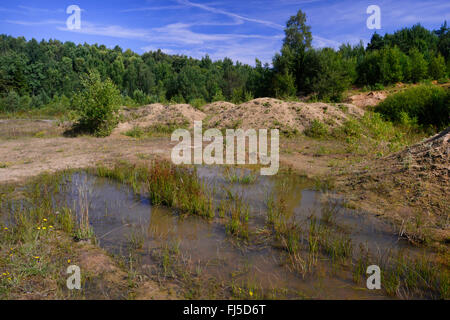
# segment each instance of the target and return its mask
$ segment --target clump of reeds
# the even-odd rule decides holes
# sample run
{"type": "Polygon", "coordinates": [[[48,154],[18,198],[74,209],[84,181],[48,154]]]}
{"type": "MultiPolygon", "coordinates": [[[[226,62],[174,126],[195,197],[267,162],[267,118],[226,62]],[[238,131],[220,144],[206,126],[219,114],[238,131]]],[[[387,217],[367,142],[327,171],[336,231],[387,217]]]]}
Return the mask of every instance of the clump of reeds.
{"type": "Polygon", "coordinates": [[[249,235],[249,227],[248,225],[249,221],[250,209],[248,204],[244,202],[242,198],[238,194],[234,194],[229,200],[228,205],[229,219],[226,225],[226,229],[227,233],[244,239],[248,239],[249,235]]]}
{"type": "Polygon", "coordinates": [[[185,167],[176,166],[167,161],[159,161],[153,161],[149,166],[137,165],[133,165],[123,162],[117,163],[112,169],[104,167],[99,167],[96,172],[99,176],[111,178],[130,185],[136,193],[147,191],[150,199],[154,205],[162,205],[177,209],[183,214],[188,214],[197,215],[210,218],[214,217],[214,213],[211,196],[207,191],[205,184],[199,179],[196,169],[192,170],[185,167]]]}

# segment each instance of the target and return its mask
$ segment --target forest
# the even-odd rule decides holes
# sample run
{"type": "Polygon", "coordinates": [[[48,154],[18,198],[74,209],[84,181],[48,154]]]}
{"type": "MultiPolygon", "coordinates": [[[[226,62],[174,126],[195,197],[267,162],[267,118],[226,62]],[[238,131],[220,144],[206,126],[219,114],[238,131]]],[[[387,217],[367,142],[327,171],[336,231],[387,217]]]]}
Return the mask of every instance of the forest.
{"type": "Polygon", "coordinates": [[[130,50],[124,50],[118,46],[111,50],[103,45],[78,44],[49,39],[38,42],[35,38],[28,41],[22,37],[15,38],[7,35],[0,35],[0,113],[7,113],[48,107],[55,112],[62,112],[72,108],[74,95],[82,89],[82,79],[92,72],[98,73],[102,81],[109,79],[116,85],[122,97],[122,105],[141,105],[155,102],[170,103],[190,103],[195,107],[207,102],[224,100],[236,103],[260,97],[274,97],[288,99],[305,96],[311,99],[336,102],[341,100],[344,91],[353,86],[379,89],[396,82],[415,83],[427,80],[445,81],[450,73],[450,29],[445,21],[438,30],[428,30],[419,24],[382,36],[375,32],[366,47],[362,42],[356,45],[344,44],[338,50],[331,48],[312,48],[312,34],[304,13],[300,11],[287,21],[282,48],[273,58],[271,65],[256,59],[254,67],[226,58],[214,62],[208,56],[198,59],[180,55],[167,55],[160,50],[140,55],[130,50]]]}

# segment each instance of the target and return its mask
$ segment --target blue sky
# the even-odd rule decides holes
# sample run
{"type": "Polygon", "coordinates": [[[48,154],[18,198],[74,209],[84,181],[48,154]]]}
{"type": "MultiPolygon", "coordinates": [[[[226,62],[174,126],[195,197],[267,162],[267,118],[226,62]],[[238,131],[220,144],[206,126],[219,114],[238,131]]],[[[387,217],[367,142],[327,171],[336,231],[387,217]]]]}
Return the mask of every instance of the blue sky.
{"type": "Polygon", "coordinates": [[[55,39],[80,43],[97,43],[112,47],[118,45],[125,49],[129,48],[139,53],[160,48],[165,52],[172,54],[183,54],[199,58],[207,54],[214,60],[226,57],[253,65],[256,58],[268,63],[281,46],[284,26],[289,17],[301,9],[307,14],[307,20],[312,29],[315,47],[338,47],[342,42],[355,44],[362,40],[367,43],[374,31],[366,28],[366,21],[369,16],[366,12],[367,6],[375,4],[381,8],[381,28],[378,33],[392,32],[406,26],[411,26],[418,22],[430,29],[438,29],[444,20],[450,21],[450,1],[424,0],[396,1],[372,0],[368,1],[284,0],[273,1],[269,0],[141,0],[121,1],[117,0],[99,1],[72,0],[68,1],[55,0],[47,1],[2,1],[0,3],[0,33],[16,36],[23,36],[27,39],[55,39]],[[66,26],[67,15],[66,8],[70,5],[78,5],[81,9],[81,30],[68,30],[66,26]]]}

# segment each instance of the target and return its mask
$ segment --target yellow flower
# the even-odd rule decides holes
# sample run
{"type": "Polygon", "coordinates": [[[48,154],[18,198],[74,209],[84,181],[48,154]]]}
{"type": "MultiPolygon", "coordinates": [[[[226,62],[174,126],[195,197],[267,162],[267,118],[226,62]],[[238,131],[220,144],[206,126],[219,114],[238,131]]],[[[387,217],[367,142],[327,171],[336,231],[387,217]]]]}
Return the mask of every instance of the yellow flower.
{"type": "Polygon", "coordinates": [[[8,280],[11,281],[12,280],[9,276],[8,280]]]}
{"type": "Polygon", "coordinates": [[[251,298],[253,295],[253,293],[250,289],[249,294],[251,298]]]}
{"type": "Polygon", "coordinates": [[[2,273],[3,277],[4,276],[8,275],[6,273],[2,273]]]}
{"type": "Polygon", "coordinates": [[[33,258],[38,259],[39,259],[39,256],[36,256],[33,258]]]}
{"type": "Polygon", "coordinates": [[[54,228],[52,227],[54,226],[49,226],[50,229],[54,228]]]}
{"type": "Polygon", "coordinates": [[[45,228],[47,227],[42,227],[43,230],[47,229],[45,228]]]}
{"type": "Polygon", "coordinates": [[[69,263],[71,263],[71,260],[69,259],[66,261],[69,263]]]}
{"type": "Polygon", "coordinates": [[[46,222],[48,220],[44,218],[43,221],[46,222]]]}
{"type": "Polygon", "coordinates": [[[4,227],[4,230],[8,230],[8,228],[6,227],[4,227]]]}
{"type": "Polygon", "coordinates": [[[42,228],[38,227],[36,228],[39,230],[42,228]]]}

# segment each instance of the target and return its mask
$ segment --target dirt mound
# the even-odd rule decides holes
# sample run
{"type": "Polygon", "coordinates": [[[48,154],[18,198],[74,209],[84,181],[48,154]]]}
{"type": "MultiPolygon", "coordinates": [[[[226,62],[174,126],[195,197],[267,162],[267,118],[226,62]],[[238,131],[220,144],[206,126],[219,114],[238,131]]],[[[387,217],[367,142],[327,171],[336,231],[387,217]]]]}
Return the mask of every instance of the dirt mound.
{"type": "Polygon", "coordinates": [[[216,102],[203,106],[202,111],[198,110],[187,104],[178,104],[166,106],[159,104],[153,104],[137,109],[124,109],[121,114],[123,120],[114,132],[119,133],[129,130],[136,126],[144,128],[157,124],[168,124],[185,127],[192,127],[194,121],[203,120],[204,127],[217,128],[241,128],[245,129],[252,128],[256,129],[263,128],[277,128],[284,132],[302,132],[309,127],[313,120],[318,120],[332,127],[340,125],[351,116],[359,117],[363,115],[365,111],[349,104],[306,103],[300,102],[286,102],[271,98],[258,98],[239,105],[228,102],[216,102]]]}
{"type": "Polygon", "coordinates": [[[225,110],[231,109],[236,107],[236,105],[232,103],[224,101],[217,101],[219,102],[214,102],[210,104],[208,104],[202,107],[202,110],[207,114],[212,114],[221,113],[225,110]]]}
{"type": "Polygon", "coordinates": [[[205,107],[205,111],[208,115],[206,120],[209,127],[222,128],[277,128],[284,131],[290,131],[294,130],[301,132],[308,128],[313,120],[318,120],[327,124],[332,127],[342,124],[350,115],[358,117],[363,115],[364,111],[352,105],[344,104],[311,103],[293,102],[286,102],[271,98],[260,98],[238,105],[234,105],[230,103],[218,102],[205,107]]]}
{"type": "Polygon", "coordinates": [[[450,127],[434,136],[389,157],[396,160],[398,165],[401,165],[408,168],[410,172],[415,173],[419,178],[437,179],[447,183],[449,182],[450,172],[450,167],[449,154],[450,148],[449,144],[450,134],[450,127]]]}
{"type": "Polygon", "coordinates": [[[449,140],[450,136],[450,127],[446,130],[406,149],[376,161],[370,162],[370,166],[366,163],[360,163],[350,175],[343,175],[341,180],[347,193],[352,195],[354,202],[364,200],[366,204],[371,202],[380,209],[380,213],[388,216],[402,226],[399,233],[413,241],[424,241],[427,237],[439,241],[449,241],[450,237],[449,219],[450,205],[448,196],[450,192],[449,140]]]}
{"type": "Polygon", "coordinates": [[[362,108],[370,106],[375,106],[387,98],[387,93],[383,91],[374,91],[367,93],[363,93],[351,96],[346,101],[358,107],[362,108]]]}
{"type": "Polygon", "coordinates": [[[157,103],[142,107],[138,109],[132,109],[126,108],[120,113],[123,120],[114,131],[114,133],[121,133],[129,130],[136,126],[143,128],[147,128],[156,124],[167,124],[176,125],[182,127],[188,127],[192,126],[194,121],[203,120],[207,115],[188,104],[176,104],[167,106],[157,103]]]}

